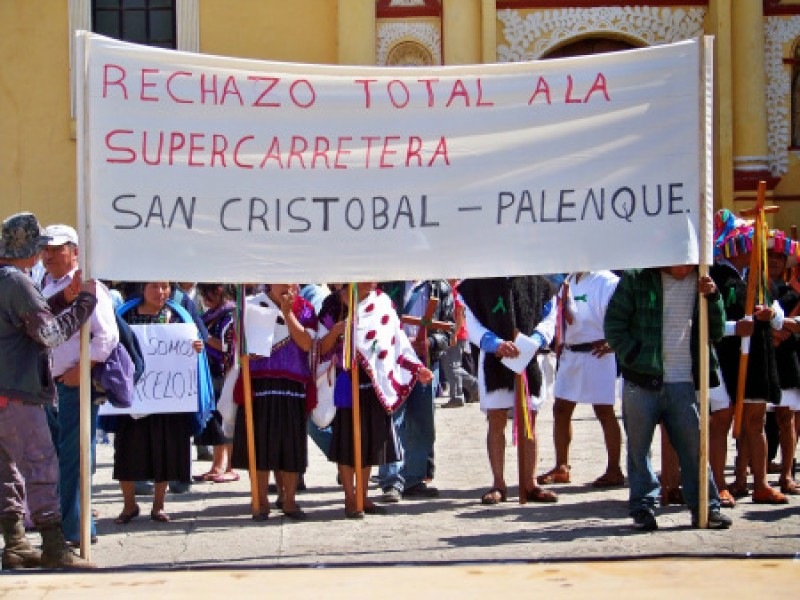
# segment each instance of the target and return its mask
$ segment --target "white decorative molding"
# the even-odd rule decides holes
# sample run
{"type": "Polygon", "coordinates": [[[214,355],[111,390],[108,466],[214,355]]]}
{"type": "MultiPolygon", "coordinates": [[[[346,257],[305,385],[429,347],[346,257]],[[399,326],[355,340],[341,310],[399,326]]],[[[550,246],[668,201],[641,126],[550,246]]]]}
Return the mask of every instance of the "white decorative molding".
{"type": "Polygon", "coordinates": [[[378,24],[377,36],[378,40],[377,55],[377,66],[385,66],[391,49],[397,44],[404,41],[415,41],[428,49],[433,57],[435,65],[442,65],[441,44],[441,34],[438,27],[431,23],[386,22],[378,24]]]}
{"type": "Polygon", "coordinates": [[[390,0],[390,7],[408,7],[425,6],[425,0],[390,0]]]}
{"type": "Polygon", "coordinates": [[[790,133],[792,120],[791,109],[791,67],[783,64],[784,52],[783,48],[786,43],[796,40],[800,35],[800,16],[781,17],[775,16],[765,18],[765,67],[767,80],[766,99],[768,148],[770,153],[769,160],[769,167],[772,174],[778,176],[785,174],[789,168],[789,147],[791,143],[790,133]]]}
{"type": "Polygon", "coordinates": [[[193,52],[200,52],[199,4],[199,0],[176,0],[176,46],[178,50],[193,52]]]}
{"type": "Polygon", "coordinates": [[[70,108],[70,114],[71,118],[75,119],[75,103],[76,99],[75,80],[75,36],[77,31],[84,30],[88,31],[91,30],[91,0],[69,0],[68,7],[69,47],[69,58],[70,108]]]}
{"type": "Polygon", "coordinates": [[[504,35],[509,44],[500,44],[497,50],[498,62],[510,62],[538,59],[554,48],[572,39],[578,39],[592,34],[605,33],[620,34],[643,45],[653,45],[689,39],[703,34],[703,20],[706,12],[704,8],[665,8],[638,6],[625,7],[610,7],[551,9],[528,13],[524,18],[517,9],[506,9],[498,12],[498,18],[504,25],[504,35]]]}

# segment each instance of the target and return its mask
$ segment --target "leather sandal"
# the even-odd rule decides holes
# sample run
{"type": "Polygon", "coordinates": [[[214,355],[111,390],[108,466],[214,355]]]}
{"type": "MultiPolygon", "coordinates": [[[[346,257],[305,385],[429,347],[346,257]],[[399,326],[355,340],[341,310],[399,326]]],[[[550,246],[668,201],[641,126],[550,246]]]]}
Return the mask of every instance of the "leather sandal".
{"type": "Polygon", "coordinates": [[[557,495],[553,492],[540,487],[536,487],[527,491],[525,495],[526,500],[533,502],[548,503],[553,503],[558,501],[557,495]]]}
{"type": "Polygon", "coordinates": [[[719,496],[720,506],[724,508],[734,508],[736,504],[736,501],[729,491],[726,489],[719,491],[719,496]]]}
{"type": "Polygon", "coordinates": [[[169,523],[171,520],[168,514],[161,510],[156,511],[152,511],[150,516],[153,521],[161,523],[169,523]]]}
{"type": "Polygon", "coordinates": [[[128,524],[132,520],[140,515],[140,509],[138,504],[133,511],[129,513],[121,512],[118,517],[114,520],[115,524],[122,525],[128,524]]]}
{"type": "Polygon", "coordinates": [[[788,504],[788,499],[785,495],[770,487],[766,487],[753,491],[752,502],[758,504],[788,504]]]}
{"type": "Polygon", "coordinates": [[[746,484],[742,485],[738,485],[735,483],[728,486],[728,490],[732,496],[736,499],[744,498],[749,495],[749,491],[746,484]]]}
{"type": "Polygon", "coordinates": [[[502,488],[494,487],[487,491],[481,498],[481,503],[485,505],[494,505],[498,504],[502,502],[506,502],[507,498],[507,490],[502,488]]]}
{"type": "Polygon", "coordinates": [[[787,480],[782,480],[779,482],[781,493],[788,495],[800,495],[800,485],[792,479],[787,480]]]}
{"type": "Polygon", "coordinates": [[[599,488],[614,487],[624,485],[625,481],[625,478],[621,471],[613,474],[607,472],[600,476],[592,483],[592,487],[599,488]]]}
{"type": "Polygon", "coordinates": [[[570,466],[557,466],[546,473],[537,477],[537,483],[541,485],[560,484],[566,484],[571,482],[570,475],[570,466]]]}

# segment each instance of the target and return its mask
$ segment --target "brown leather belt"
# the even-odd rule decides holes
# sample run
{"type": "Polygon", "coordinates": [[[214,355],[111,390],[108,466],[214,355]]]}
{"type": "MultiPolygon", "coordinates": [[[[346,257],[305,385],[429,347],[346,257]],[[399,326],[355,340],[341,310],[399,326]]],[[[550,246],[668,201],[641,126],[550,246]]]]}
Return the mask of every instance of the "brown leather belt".
{"type": "Polygon", "coordinates": [[[595,349],[595,347],[602,344],[606,341],[602,339],[596,341],[578,344],[571,345],[567,344],[564,345],[564,348],[570,351],[575,352],[590,352],[595,349]]]}

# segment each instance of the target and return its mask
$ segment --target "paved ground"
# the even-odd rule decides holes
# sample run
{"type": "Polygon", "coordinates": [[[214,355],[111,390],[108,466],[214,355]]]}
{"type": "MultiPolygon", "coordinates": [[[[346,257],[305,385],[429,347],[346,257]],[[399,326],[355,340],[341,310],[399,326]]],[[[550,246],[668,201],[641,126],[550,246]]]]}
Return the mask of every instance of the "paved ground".
{"type": "MultiPolygon", "coordinates": [[[[196,484],[188,494],[167,496],[167,509],[174,521],[168,524],[153,523],[148,517],[150,497],[139,498],[143,516],[122,527],[112,523],[122,506],[119,488],[111,478],[112,447],[100,445],[94,489],[94,507],[99,511],[99,542],[91,548],[92,559],[105,568],[215,568],[419,564],[495,561],[583,560],[658,557],[800,557],[800,499],[781,507],[759,506],[745,500],[730,512],[735,526],[727,531],[701,531],[690,528],[690,516],[685,507],[668,507],[658,512],[660,531],[651,534],[633,531],[626,510],[627,488],[597,491],[589,483],[603,471],[605,456],[600,429],[590,408],[578,407],[575,414],[572,454],[573,484],[552,487],[561,494],[557,505],[517,504],[516,486],[511,487],[509,502],[493,507],[482,506],[478,499],[491,483],[485,449],[485,419],[475,404],[455,409],[437,409],[436,480],[442,496],[432,500],[407,500],[388,507],[390,514],[354,521],[344,519],[342,495],[336,484],[336,469],[310,444],[309,490],[298,497],[309,516],[308,522],[294,523],[274,511],[268,522],[256,523],[250,519],[249,486],[246,474],[235,484],[196,484]]],[[[539,418],[540,472],[547,470],[553,462],[551,405],[546,404],[539,418]]],[[[516,449],[508,443],[507,470],[510,487],[516,476],[516,449]]],[[[209,463],[195,462],[194,473],[204,472],[209,463]]]]}

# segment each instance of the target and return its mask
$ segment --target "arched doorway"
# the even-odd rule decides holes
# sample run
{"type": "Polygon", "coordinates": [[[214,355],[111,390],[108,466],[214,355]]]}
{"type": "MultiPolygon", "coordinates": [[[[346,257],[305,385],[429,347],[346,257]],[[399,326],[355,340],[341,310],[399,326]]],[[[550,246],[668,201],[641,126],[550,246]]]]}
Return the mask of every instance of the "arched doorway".
{"type": "Polygon", "coordinates": [[[560,58],[588,55],[632,49],[640,46],[631,42],[620,39],[614,38],[590,37],[577,40],[556,47],[542,56],[543,59],[560,58]]]}

